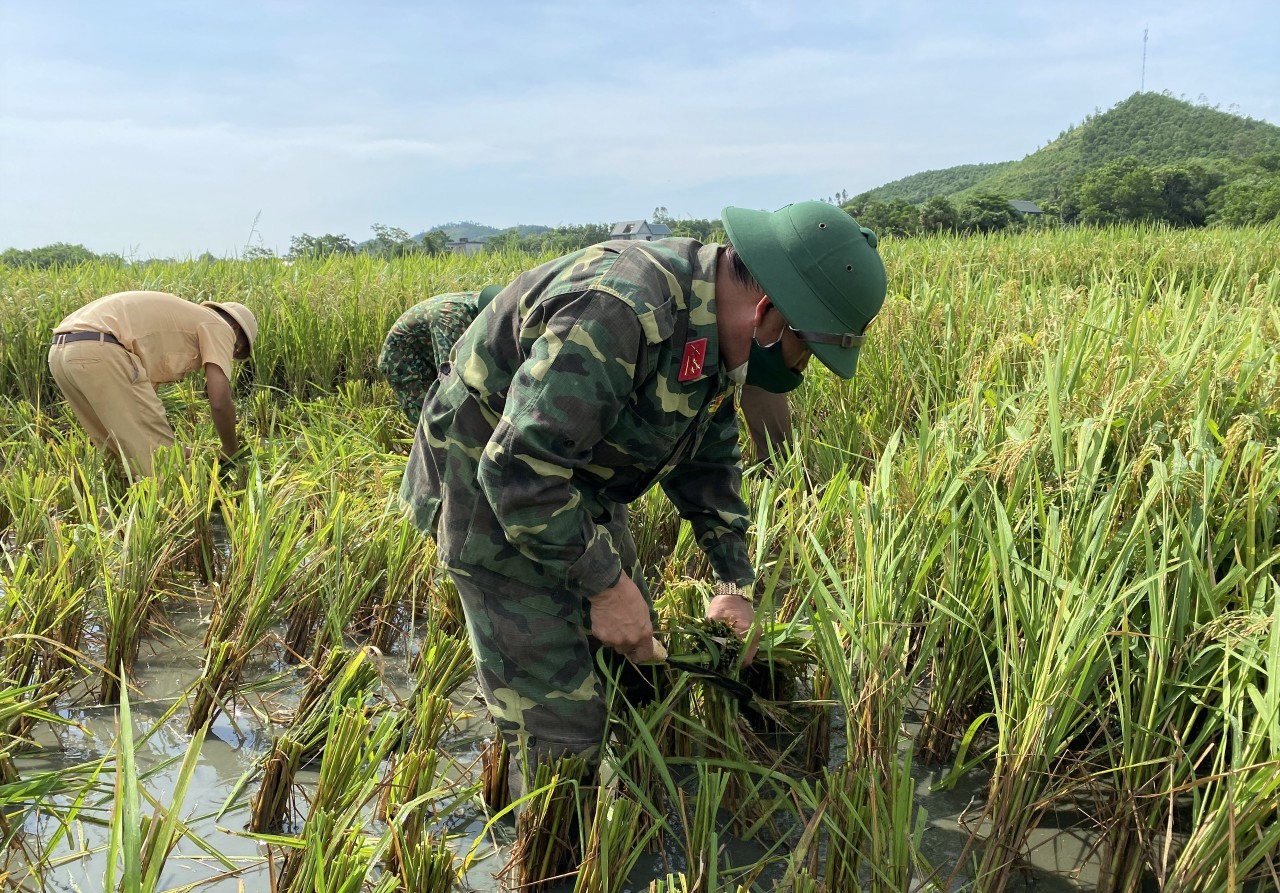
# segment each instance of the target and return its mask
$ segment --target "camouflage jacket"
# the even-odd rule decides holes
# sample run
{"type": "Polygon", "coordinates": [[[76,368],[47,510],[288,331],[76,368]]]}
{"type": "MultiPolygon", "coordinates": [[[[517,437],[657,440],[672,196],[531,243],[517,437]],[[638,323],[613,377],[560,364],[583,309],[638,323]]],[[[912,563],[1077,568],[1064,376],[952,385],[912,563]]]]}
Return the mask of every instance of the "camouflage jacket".
{"type": "Polygon", "coordinates": [[[436,295],[413,306],[398,318],[385,339],[378,361],[378,369],[392,387],[401,408],[410,422],[416,426],[427,390],[437,377],[439,365],[448,358],[454,345],[478,314],[478,291],[436,295]]]}
{"type": "Polygon", "coordinates": [[[420,529],[435,537],[442,562],[453,571],[479,577],[512,578],[586,598],[614,584],[623,569],[616,544],[624,533],[625,511],[618,511],[658,482],[684,518],[688,519],[718,578],[748,586],[755,579],[746,547],[747,509],[742,499],[737,426],[730,381],[721,366],[715,314],[715,272],[721,247],[679,238],[654,242],[613,242],[592,246],[524,273],[500,293],[462,337],[426,401],[401,490],[402,503],[420,529]]]}

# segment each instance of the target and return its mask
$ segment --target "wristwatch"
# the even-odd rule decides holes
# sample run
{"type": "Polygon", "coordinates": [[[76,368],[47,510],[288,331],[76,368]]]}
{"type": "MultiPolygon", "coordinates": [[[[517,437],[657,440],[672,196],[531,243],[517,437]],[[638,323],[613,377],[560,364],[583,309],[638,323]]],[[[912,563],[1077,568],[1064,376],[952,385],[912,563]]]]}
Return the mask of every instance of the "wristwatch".
{"type": "Polygon", "coordinates": [[[728,595],[732,595],[737,596],[751,603],[754,603],[753,596],[751,588],[744,588],[732,582],[724,581],[717,581],[715,587],[715,596],[728,595]]]}

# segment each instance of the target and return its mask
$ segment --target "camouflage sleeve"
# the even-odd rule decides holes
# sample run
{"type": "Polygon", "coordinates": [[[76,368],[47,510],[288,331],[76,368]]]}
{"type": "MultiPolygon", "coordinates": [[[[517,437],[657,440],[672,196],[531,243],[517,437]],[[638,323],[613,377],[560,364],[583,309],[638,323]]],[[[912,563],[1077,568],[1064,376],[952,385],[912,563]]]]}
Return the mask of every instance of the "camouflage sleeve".
{"type": "Polygon", "coordinates": [[[502,415],[479,463],[478,483],[503,528],[507,540],[523,554],[564,579],[567,590],[585,599],[613,585],[623,571],[618,551],[607,530],[594,522],[574,484],[574,471],[589,462],[594,446],[610,431],[633,390],[637,357],[645,338],[634,311],[610,295],[587,291],[558,307],[543,320],[543,330],[510,383],[502,415]]]}
{"type": "Polygon", "coordinates": [[[670,472],[662,481],[662,488],[682,517],[690,521],[699,547],[709,559],[717,579],[748,587],[755,583],[755,575],[747,548],[748,509],[741,495],[742,474],[736,413],[733,400],[725,400],[716,413],[696,452],[670,472]]]}

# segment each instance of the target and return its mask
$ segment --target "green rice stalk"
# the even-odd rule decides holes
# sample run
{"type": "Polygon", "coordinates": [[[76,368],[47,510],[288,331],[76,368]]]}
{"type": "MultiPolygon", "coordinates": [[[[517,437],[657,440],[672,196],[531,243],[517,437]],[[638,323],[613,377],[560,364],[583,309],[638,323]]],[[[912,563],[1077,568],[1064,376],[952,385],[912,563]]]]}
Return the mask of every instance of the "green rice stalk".
{"type": "Polygon", "coordinates": [[[198,730],[189,744],[167,805],[158,805],[152,815],[143,817],[141,813],[141,793],[127,689],[120,689],[120,730],[116,748],[116,784],[102,889],[124,893],[151,893],[160,889],[160,875],[171,853],[185,832],[185,826],[178,817],[199,760],[205,730],[198,730]]]}
{"type": "Polygon", "coordinates": [[[414,834],[396,824],[393,828],[394,841],[390,860],[404,890],[416,893],[451,893],[458,880],[457,860],[445,840],[414,834]]]}
{"type": "Polygon", "coordinates": [[[609,787],[600,785],[597,789],[597,801],[592,812],[592,824],[587,838],[586,855],[575,878],[573,893],[619,893],[628,888],[626,883],[630,872],[646,849],[650,838],[656,833],[657,828],[652,822],[644,822],[645,810],[639,802],[623,797],[615,797],[609,787]]]}
{"type": "MultiPolygon", "coordinates": [[[[102,581],[104,600],[104,664],[112,668],[122,666],[131,674],[142,640],[157,621],[163,619],[161,579],[176,554],[177,532],[183,522],[170,516],[168,508],[160,499],[158,478],[147,478],[136,482],[129,490],[118,526],[119,553],[102,557],[107,568],[102,581]]],[[[98,695],[101,703],[114,703],[128,677],[120,678],[107,671],[103,673],[98,695]]],[[[115,538],[100,531],[104,545],[115,538]]]]}
{"type": "Polygon", "coordinates": [[[1213,772],[1195,793],[1196,826],[1173,864],[1165,889],[1177,892],[1239,889],[1274,881],[1280,874],[1280,687],[1266,682],[1280,678],[1280,584],[1266,576],[1258,583],[1260,602],[1270,602],[1270,614],[1246,614],[1233,622],[1226,618],[1217,622],[1206,651],[1217,659],[1220,682],[1216,687],[1222,694],[1220,739],[1222,746],[1214,756],[1213,772]]]}
{"type": "MultiPolygon", "coordinates": [[[[59,549],[61,560],[51,567],[26,553],[0,555],[0,678],[12,689],[30,692],[32,700],[42,703],[68,692],[84,674],[79,667],[83,657],[77,650],[86,613],[84,589],[73,588],[69,566],[73,558],[73,550],[59,549]]],[[[31,731],[33,720],[29,714],[17,710],[9,724],[0,723],[0,735],[23,740],[31,731]]]]}
{"type": "Polygon", "coordinates": [[[558,881],[568,877],[577,870],[583,853],[582,830],[588,826],[590,816],[583,816],[589,805],[583,800],[590,788],[584,789],[584,781],[591,771],[582,756],[571,755],[549,763],[538,763],[530,791],[523,800],[516,822],[516,840],[509,863],[502,871],[503,875],[515,875],[519,888],[534,893],[550,889],[558,881]]]}
{"type": "MultiPolygon", "coordinates": [[[[303,829],[301,845],[289,849],[277,874],[276,889],[284,893],[327,889],[362,890],[363,879],[383,861],[393,841],[389,831],[372,843],[361,833],[365,822],[364,811],[377,795],[380,765],[394,747],[400,732],[398,720],[388,715],[371,724],[366,708],[356,700],[337,707],[329,719],[319,777],[311,802],[311,809],[303,829]],[[318,878],[337,886],[320,887],[318,878]]],[[[377,889],[394,889],[395,878],[388,874],[377,889]]]]}
{"type": "Polygon", "coordinates": [[[511,803],[511,794],[509,780],[511,753],[509,747],[501,734],[487,740],[481,752],[481,798],[490,813],[495,814],[504,811],[511,803]]]}
{"type": "Polygon", "coordinates": [[[999,594],[995,600],[996,662],[991,668],[999,737],[986,811],[990,830],[976,871],[980,890],[1004,889],[1026,841],[1056,790],[1069,777],[1062,762],[1073,739],[1096,717],[1108,668],[1106,657],[1107,634],[1126,610],[1132,593],[1126,579],[1135,544],[1133,534],[1116,536],[1115,490],[1087,513],[1063,519],[1058,510],[1044,505],[1042,542],[1037,553],[1024,558],[1000,502],[993,503],[994,524],[982,524],[998,566],[999,594]]]}
{"type": "Polygon", "coordinates": [[[224,503],[231,553],[225,572],[214,588],[215,606],[205,638],[206,657],[189,716],[188,729],[193,731],[208,724],[232,695],[251,654],[264,642],[279,613],[277,605],[290,588],[302,562],[305,531],[302,507],[277,480],[255,476],[241,501],[224,503]]]}
{"type": "Polygon", "coordinates": [[[699,764],[697,768],[697,788],[690,805],[688,794],[680,792],[679,807],[683,822],[686,855],[689,867],[686,887],[689,893],[715,893],[720,890],[720,848],[719,811],[730,786],[730,777],[728,773],[699,764]]]}
{"type": "Polygon", "coordinates": [[[424,635],[412,663],[412,668],[416,678],[415,697],[435,696],[448,699],[464,682],[470,679],[474,671],[474,658],[468,642],[462,638],[433,623],[424,635]]]}
{"type": "Polygon", "coordinates": [[[376,539],[370,547],[378,549],[377,561],[384,570],[380,584],[357,610],[354,624],[357,634],[366,636],[370,644],[388,654],[394,649],[422,606],[426,605],[431,568],[426,562],[427,550],[423,547],[427,541],[411,525],[405,524],[399,511],[389,508],[378,518],[376,539]]]}
{"type": "Polygon", "coordinates": [[[263,777],[251,806],[249,831],[260,833],[281,831],[293,819],[292,794],[298,770],[319,757],[325,745],[330,716],[341,705],[366,703],[382,679],[379,656],[367,648],[351,650],[337,648],[329,651],[322,666],[312,674],[287,731],[276,737],[271,750],[261,762],[263,777]]]}
{"type": "Polygon", "coordinates": [[[395,820],[401,811],[416,803],[413,811],[420,814],[431,812],[429,798],[449,784],[443,773],[443,754],[440,748],[440,742],[452,719],[451,703],[445,698],[431,694],[416,700],[408,731],[410,745],[395,757],[388,772],[379,809],[379,815],[387,821],[395,820]]]}

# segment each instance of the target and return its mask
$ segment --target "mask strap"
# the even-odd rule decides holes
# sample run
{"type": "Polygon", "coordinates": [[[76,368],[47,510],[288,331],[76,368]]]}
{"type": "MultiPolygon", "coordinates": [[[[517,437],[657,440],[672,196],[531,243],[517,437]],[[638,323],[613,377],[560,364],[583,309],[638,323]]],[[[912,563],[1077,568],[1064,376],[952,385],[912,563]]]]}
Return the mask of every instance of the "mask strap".
{"type": "Polygon", "coordinates": [[[781,343],[782,338],[781,333],[775,341],[769,344],[761,344],[756,337],[758,331],[758,327],[755,328],[753,328],[752,339],[756,345],[763,349],[770,349],[781,343]]]}

